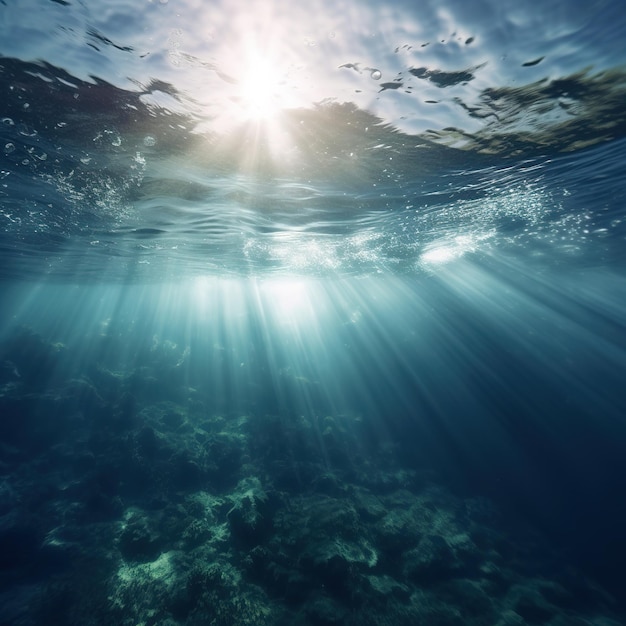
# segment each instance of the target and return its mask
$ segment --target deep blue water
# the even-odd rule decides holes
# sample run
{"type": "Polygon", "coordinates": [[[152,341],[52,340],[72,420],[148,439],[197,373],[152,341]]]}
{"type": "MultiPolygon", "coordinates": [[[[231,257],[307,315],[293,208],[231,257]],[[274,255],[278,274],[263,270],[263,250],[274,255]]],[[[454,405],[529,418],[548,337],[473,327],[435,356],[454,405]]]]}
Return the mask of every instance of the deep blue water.
{"type": "Polygon", "coordinates": [[[626,15],[619,1],[326,3],[149,1],[143,2],[0,1],[0,553],[0,623],[309,624],[370,623],[487,624],[624,624],[626,536],[626,211],[626,15]],[[436,511],[448,521],[412,528],[423,511],[436,511]],[[383,529],[383,510],[412,519],[383,529]],[[200,568],[205,561],[217,564],[221,583],[200,568]],[[462,553],[457,538],[466,532],[474,546],[462,553]],[[539,593],[537,580],[563,587],[539,593]],[[366,491],[382,508],[363,504],[366,491]],[[321,531],[297,535],[309,523],[321,531]]]}

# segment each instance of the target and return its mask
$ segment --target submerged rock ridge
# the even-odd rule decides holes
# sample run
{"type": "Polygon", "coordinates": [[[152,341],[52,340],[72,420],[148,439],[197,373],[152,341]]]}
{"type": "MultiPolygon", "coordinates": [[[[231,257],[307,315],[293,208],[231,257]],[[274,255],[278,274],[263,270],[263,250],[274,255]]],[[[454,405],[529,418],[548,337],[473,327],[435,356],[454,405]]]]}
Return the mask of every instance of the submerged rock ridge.
{"type": "Polygon", "coordinates": [[[574,568],[539,533],[509,518],[484,496],[456,493],[434,472],[406,461],[393,437],[380,437],[360,415],[230,414],[216,411],[202,391],[188,387],[179,367],[185,353],[166,343],[152,350],[139,367],[115,367],[102,355],[116,352],[105,337],[100,355],[81,362],[79,374],[67,365],[78,361],[69,348],[50,344],[24,328],[0,347],[0,372],[0,624],[136,625],[372,625],[617,626],[622,622],[612,597],[574,568]]]}

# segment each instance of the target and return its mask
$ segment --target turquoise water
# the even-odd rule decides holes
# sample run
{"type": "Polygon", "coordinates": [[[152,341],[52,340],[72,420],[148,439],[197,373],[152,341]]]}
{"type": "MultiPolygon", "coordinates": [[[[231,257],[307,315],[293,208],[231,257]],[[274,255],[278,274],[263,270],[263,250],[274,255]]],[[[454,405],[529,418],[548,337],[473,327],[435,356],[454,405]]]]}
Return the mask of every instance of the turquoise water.
{"type": "Polygon", "coordinates": [[[620,2],[309,2],[116,2],[3,1],[0,10],[0,624],[528,624],[613,626],[624,622],[625,422],[626,106],[626,17],[620,2]]]}

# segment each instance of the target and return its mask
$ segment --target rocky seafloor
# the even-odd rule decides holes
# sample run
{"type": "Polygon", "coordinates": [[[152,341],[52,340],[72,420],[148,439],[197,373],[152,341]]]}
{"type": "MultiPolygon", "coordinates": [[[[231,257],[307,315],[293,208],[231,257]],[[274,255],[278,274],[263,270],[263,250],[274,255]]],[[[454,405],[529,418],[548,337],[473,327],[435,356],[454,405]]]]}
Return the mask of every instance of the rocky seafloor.
{"type": "Polygon", "coordinates": [[[0,625],[19,626],[46,624],[150,626],[310,625],[477,626],[617,626],[623,622],[613,598],[572,566],[537,532],[501,512],[487,498],[457,494],[433,472],[401,461],[393,437],[385,437],[358,415],[221,414],[211,410],[201,390],[186,387],[176,350],[157,350],[131,366],[119,370],[46,341],[27,329],[20,329],[0,347],[0,625]]]}

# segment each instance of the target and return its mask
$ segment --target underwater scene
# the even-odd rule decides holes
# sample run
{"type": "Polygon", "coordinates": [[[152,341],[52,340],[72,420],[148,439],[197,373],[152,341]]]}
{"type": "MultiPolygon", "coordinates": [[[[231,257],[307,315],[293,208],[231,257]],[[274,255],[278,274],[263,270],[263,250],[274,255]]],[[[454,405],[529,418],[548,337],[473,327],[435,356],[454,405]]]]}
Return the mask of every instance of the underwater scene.
{"type": "Polygon", "coordinates": [[[0,0],[0,626],[618,626],[626,624],[626,8],[621,0],[310,0],[305,3],[281,0],[0,0]]]}

